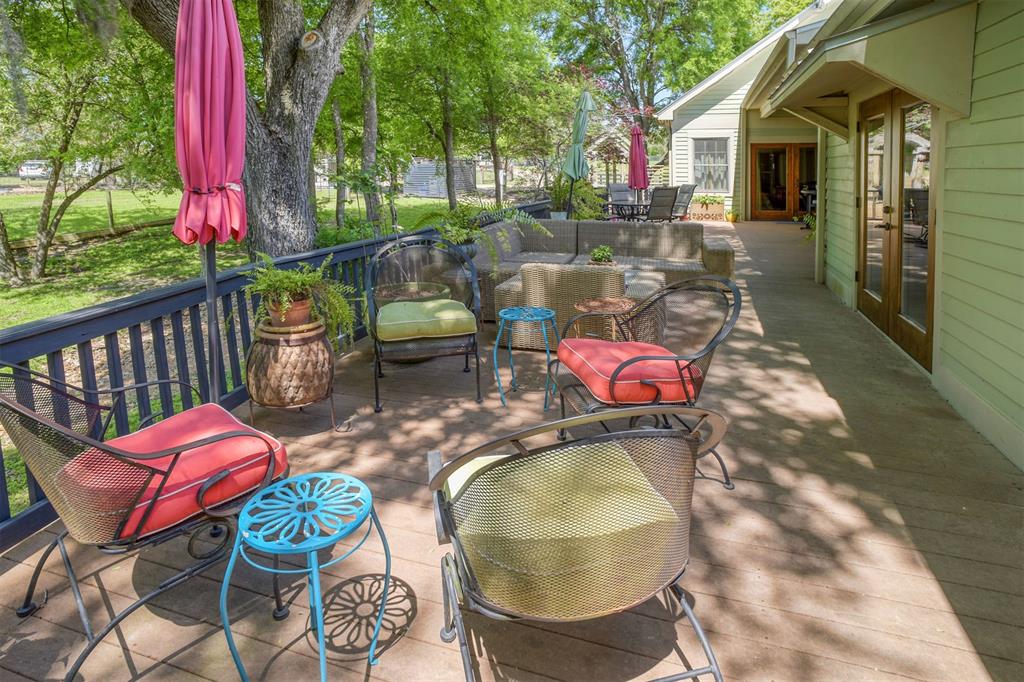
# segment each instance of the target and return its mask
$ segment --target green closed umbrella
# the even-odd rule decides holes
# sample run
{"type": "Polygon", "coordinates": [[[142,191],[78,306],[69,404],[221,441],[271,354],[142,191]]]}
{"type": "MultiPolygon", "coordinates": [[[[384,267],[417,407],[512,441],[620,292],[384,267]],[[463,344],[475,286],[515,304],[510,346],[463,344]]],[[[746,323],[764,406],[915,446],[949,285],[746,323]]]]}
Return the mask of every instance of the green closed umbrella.
{"type": "Polygon", "coordinates": [[[583,147],[585,139],[589,113],[596,109],[593,99],[588,91],[584,90],[579,97],[574,118],[572,133],[572,140],[567,157],[562,167],[562,171],[570,178],[570,188],[567,205],[568,217],[572,217],[572,195],[575,182],[589,174],[589,166],[585,157],[583,147]]]}

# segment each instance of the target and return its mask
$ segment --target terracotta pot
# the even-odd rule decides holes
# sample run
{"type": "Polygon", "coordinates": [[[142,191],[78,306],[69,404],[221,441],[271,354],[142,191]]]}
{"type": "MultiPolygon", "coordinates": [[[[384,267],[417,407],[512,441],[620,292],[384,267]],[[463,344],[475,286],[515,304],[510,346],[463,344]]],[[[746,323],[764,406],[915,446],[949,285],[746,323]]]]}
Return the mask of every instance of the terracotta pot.
{"type": "Polygon", "coordinates": [[[309,323],[311,319],[311,299],[293,300],[287,310],[282,313],[278,306],[268,303],[267,307],[271,323],[275,327],[293,327],[309,323]]]}
{"type": "Polygon", "coordinates": [[[253,401],[258,404],[271,407],[297,407],[314,403],[329,396],[334,376],[334,354],[322,322],[317,322],[289,327],[277,327],[262,323],[257,327],[254,341],[246,359],[246,386],[253,401]]]}

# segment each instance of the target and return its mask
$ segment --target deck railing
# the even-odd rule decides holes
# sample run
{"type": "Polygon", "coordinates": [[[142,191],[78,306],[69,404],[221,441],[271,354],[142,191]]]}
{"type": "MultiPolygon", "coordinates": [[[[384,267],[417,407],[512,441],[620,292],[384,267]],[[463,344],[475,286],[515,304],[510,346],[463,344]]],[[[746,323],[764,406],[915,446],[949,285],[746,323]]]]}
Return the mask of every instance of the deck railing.
{"type": "MultiPolygon", "coordinates": [[[[158,379],[177,379],[197,386],[205,402],[209,396],[209,376],[205,327],[205,282],[195,279],[0,331],[0,361],[24,365],[83,387],[86,391],[120,387],[158,379]]],[[[244,291],[251,264],[217,273],[217,289],[221,344],[220,381],[220,404],[230,409],[242,404],[248,397],[244,384],[243,366],[253,337],[254,316],[259,302],[244,291]]],[[[54,520],[55,513],[22,461],[9,453],[6,461],[0,447],[0,551],[6,550],[54,520]],[[12,475],[19,480],[24,476],[25,486],[8,484],[12,475]],[[11,499],[14,491],[28,499],[11,499]]],[[[331,277],[351,285],[356,292],[356,340],[367,334],[363,321],[364,268],[368,260],[384,243],[396,236],[359,241],[276,259],[277,267],[297,267],[301,262],[318,266],[329,257],[331,277]]],[[[154,414],[166,417],[194,405],[190,391],[166,385],[159,388],[139,388],[117,407],[112,426],[117,435],[127,434],[154,414]]],[[[547,202],[519,206],[526,212],[539,217],[547,208],[547,202]]]]}

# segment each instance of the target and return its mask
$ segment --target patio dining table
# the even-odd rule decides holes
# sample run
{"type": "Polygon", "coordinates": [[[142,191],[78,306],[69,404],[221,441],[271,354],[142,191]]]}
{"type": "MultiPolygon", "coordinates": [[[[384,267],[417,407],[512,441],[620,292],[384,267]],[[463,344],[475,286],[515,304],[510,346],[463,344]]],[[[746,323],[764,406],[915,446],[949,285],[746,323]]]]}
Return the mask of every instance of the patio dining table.
{"type": "Polygon", "coordinates": [[[637,221],[642,219],[646,214],[648,204],[644,203],[638,203],[633,200],[628,202],[611,202],[610,206],[615,217],[629,221],[637,221]]]}

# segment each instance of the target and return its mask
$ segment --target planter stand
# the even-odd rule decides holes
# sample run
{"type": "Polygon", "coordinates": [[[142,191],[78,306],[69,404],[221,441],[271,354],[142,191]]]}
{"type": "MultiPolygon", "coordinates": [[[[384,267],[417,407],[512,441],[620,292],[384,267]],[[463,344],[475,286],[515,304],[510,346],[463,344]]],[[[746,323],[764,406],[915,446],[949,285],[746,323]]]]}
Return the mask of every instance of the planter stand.
{"type": "Polygon", "coordinates": [[[250,424],[254,424],[253,404],[263,407],[301,410],[307,406],[327,400],[330,404],[331,425],[333,430],[338,431],[333,394],[334,374],[334,353],[326,334],[324,324],[318,321],[292,327],[273,327],[262,321],[257,327],[254,341],[246,358],[246,385],[249,395],[250,424]]]}

